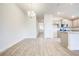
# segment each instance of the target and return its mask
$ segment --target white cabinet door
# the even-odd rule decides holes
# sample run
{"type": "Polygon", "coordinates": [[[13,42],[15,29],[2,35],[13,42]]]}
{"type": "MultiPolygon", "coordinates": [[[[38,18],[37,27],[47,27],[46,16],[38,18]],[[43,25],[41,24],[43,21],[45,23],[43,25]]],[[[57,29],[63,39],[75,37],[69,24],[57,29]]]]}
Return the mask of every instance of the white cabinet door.
{"type": "Polygon", "coordinates": [[[79,50],[79,32],[69,32],[68,35],[68,48],[71,50],[79,50]]]}

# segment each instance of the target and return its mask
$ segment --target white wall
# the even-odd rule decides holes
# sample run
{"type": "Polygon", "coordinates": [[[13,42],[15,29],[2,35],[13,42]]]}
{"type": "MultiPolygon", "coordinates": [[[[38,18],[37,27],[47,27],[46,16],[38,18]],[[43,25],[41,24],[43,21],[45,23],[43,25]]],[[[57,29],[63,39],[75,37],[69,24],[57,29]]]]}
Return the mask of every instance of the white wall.
{"type": "Polygon", "coordinates": [[[44,37],[47,38],[52,38],[53,36],[53,32],[52,29],[53,31],[52,24],[52,15],[48,15],[50,14],[46,15],[48,14],[44,15],[44,37]]]}
{"type": "Polygon", "coordinates": [[[18,7],[14,4],[0,4],[0,51],[4,51],[5,50],[16,43],[24,39],[25,38],[36,38],[37,34],[36,29],[36,20],[35,16],[34,19],[29,19],[18,7]]]}
{"type": "Polygon", "coordinates": [[[53,38],[57,35],[57,31],[56,28],[58,28],[53,25],[54,23],[55,17],[51,14],[46,14],[44,17],[44,31],[45,29],[44,33],[44,37],[47,38],[53,38]]]}

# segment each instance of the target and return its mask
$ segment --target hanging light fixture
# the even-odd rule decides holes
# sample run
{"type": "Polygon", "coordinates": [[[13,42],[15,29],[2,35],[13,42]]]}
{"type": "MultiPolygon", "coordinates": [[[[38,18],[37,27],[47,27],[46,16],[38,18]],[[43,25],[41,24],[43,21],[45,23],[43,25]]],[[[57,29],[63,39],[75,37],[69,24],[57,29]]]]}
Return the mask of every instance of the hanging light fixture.
{"type": "Polygon", "coordinates": [[[30,9],[27,13],[28,17],[32,18],[32,17],[36,16],[36,14],[33,10],[32,8],[32,4],[30,4],[29,8],[30,6],[30,9]]]}
{"type": "Polygon", "coordinates": [[[28,11],[28,15],[29,17],[33,17],[36,16],[35,12],[33,11],[28,11]]]}

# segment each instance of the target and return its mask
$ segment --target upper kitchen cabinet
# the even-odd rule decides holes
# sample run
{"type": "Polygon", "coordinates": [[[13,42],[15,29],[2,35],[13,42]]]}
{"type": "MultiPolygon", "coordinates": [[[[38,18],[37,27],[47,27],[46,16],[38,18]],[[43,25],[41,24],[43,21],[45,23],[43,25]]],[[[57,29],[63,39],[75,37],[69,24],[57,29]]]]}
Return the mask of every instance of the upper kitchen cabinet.
{"type": "Polygon", "coordinates": [[[71,27],[77,27],[78,29],[79,25],[79,19],[75,20],[74,19],[72,24],[73,26],[71,27]]]}
{"type": "Polygon", "coordinates": [[[72,22],[70,20],[66,19],[62,19],[61,23],[63,24],[67,24],[69,28],[70,27],[72,26],[72,22]]]}

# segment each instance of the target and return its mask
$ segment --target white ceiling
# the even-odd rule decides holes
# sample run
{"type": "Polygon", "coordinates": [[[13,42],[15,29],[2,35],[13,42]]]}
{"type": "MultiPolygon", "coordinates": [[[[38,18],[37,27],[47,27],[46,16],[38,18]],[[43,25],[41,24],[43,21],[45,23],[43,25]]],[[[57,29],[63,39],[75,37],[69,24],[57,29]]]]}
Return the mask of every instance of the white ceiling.
{"type": "Polygon", "coordinates": [[[35,11],[38,17],[43,17],[43,15],[49,13],[47,14],[52,14],[57,16],[58,14],[56,13],[59,13],[60,16],[68,17],[75,16],[79,16],[79,4],[77,3],[71,3],[73,4],[69,3],[27,3],[25,4],[18,4],[18,6],[19,6],[27,12],[28,10],[32,10],[35,11]]]}

